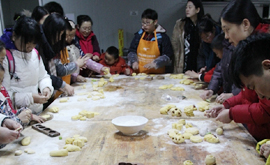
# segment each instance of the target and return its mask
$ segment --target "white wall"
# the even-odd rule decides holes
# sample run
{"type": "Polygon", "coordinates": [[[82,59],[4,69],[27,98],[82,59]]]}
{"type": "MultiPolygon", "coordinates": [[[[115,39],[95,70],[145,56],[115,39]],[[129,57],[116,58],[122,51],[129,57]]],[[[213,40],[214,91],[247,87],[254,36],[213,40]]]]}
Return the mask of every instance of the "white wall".
{"type": "MultiPolygon", "coordinates": [[[[106,48],[112,45],[118,47],[118,29],[124,29],[124,47],[128,48],[135,32],[137,32],[141,27],[140,19],[143,11],[147,8],[151,8],[157,11],[159,15],[159,23],[167,30],[167,34],[171,37],[174,24],[177,19],[185,17],[185,10],[186,0],[54,0],[62,5],[66,14],[74,13],[76,22],[76,17],[81,14],[88,14],[94,21],[93,30],[97,37],[100,44],[100,48],[106,50],[106,48]],[[130,11],[138,11],[138,16],[130,16],[130,11]]],[[[5,25],[9,26],[13,24],[13,16],[15,12],[19,12],[23,9],[31,10],[40,3],[44,5],[52,0],[2,0],[3,13],[5,25]]],[[[217,22],[221,11],[228,2],[204,2],[205,13],[210,13],[217,22]]],[[[262,13],[260,5],[256,5],[260,14],[262,13]]],[[[270,3],[269,0],[264,0],[265,3],[270,3]]],[[[256,0],[254,0],[255,4],[256,0]]]]}

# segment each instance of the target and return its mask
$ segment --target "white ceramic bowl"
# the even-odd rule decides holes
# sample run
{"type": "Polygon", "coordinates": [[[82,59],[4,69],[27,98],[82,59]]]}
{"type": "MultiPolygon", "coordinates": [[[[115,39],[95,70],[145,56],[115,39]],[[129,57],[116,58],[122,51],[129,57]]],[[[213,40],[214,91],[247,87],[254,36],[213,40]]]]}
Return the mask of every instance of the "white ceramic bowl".
{"type": "Polygon", "coordinates": [[[124,134],[127,135],[132,135],[138,133],[145,125],[148,121],[148,119],[142,116],[120,116],[118,117],[113,119],[112,122],[116,128],[124,134]]]}

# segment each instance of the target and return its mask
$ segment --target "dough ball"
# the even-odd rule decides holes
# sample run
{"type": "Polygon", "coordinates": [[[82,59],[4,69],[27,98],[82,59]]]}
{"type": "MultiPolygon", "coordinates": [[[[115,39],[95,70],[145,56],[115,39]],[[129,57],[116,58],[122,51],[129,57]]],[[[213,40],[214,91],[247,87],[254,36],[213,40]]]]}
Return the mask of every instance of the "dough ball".
{"type": "Polygon", "coordinates": [[[51,151],[50,153],[50,156],[55,157],[59,157],[68,156],[68,150],[64,149],[62,149],[60,150],[51,151]]]}
{"type": "Polygon", "coordinates": [[[175,129],[170,129],[167,133],[169,136],[171,138],[177,135],[179,131],[175,129]]]}
{"type": "Polygon", "coordinates": [[[190,123],[186,123],[185,127],[188,128],[190,128],[194,126],[190,123]]]}
{"type": "Polygon", "coordinates": [[[182,130],[183,126],[183,124],[176,123],[172,123],[172,127],[173,129],[182,130]]]}
{"type": "Polygon", "coordinates": [[[74,120],[78,120],[82,117],[84,116],[81,115],[74,115],[76,116],[72,116],[71,119],[74,120]]]}
{"type": "Polygon", "coordinates": [[[173,75],[170,76],[171,79],[183,79],[184,75],[182,72],[181,74],[177,74],[173,75]]]}
{"type": "Polygon", "coordinates": [[[182,115],[182,113],[180,109],[175,107],[176,108],[171,108],[170,111],[172,116],[181,117],[182,115]]]}
{"type": "Polygon", "coordinates": [[[199,143],[203,141],[203,138],[199,136],[191,136],[190,139],[191,142],[195,143],[199,143]]]}
{"type": "Polygon", "coordinates": [[[74,138],[68,138],[65,140],[65,144],[73,144],[74,138]]]}
{"type": "Polygon", "coordinates": [[[181,124],[185,125],[186,123],[185,119],[181,119],[177,122],[180,124],[181,124]]]}
{"type": "Polygon", "coordinates": [[[174,105],[169,104],[165,106],[160,109],[160,114],[168,114],[168,111],[172,108],[176,108],[176,106],[174,105]]]}
{"type": "Polygon", "coordinates": [[[132,76],[136,76],[136,73],[132,73],[132,76]]]}
{"type": "Polygon", "coordinates": [[[28,136],[28,137],[23,138],[21,142],[22,145],[25,146],[29,145],[31,141],[31,137],[28,136]]]}
{"type": "Polygon", "coordinates": [[[270,141],[267,141],[266,144],[270,144],[270,141]]]}
{"type": "Polygon", "coordinates": [[[170,85],[164,85],[159,87],[159,89],[169,89],[175,85],[171,84],[168,84],[170,85]]]}
{"type": "Polygon", "coordinates": [[[190,133],[184,133],[183,136],[185,139],[190,139],[191,135],[192,136],[194,135],[190,133]]]}
{"type": "Polygon", "coordinates": [[[172,137],[172,141],[177,144],[183,143],[185,140],[183,136],[181,135],[177,135],[172,137]]]}
{"type": "Polygon", "coordinates": [[[193,111],[197,110],[196,106],[192,105],[188,105],[190,106],[186,106],[184,109],[184,113],[188,116],[190,117],[194,116],[194,115],[193,111]]]}
{"type": "Polygon", "coordinates": [[[219,141],[219,139],[215,136],[212,134],[208,134],[204,136],[204,140],[210,143],[218,143],[219,141]]]}
{"type": "Polygon", "coordinates": [[[74,138],[76,139],[74,140],[73,145],[79,146],[81,149],[84,145],[84,141],[83,141],[79,139],[74,138]]]}
{"type": "Polygon", "coordinates": [[[223,129],[222,128],[218,128],[217,127],[216,132],[218,135],[222,135],[223,133],[223,129]]]}
{"type": "Polygon", "coordinates": [[[46,121],[52,116],[48,114],[40,116],[46,120],[46,121]]]}
{"type": "Polygon", "coordinates": [[[35,152],[35,151],[29,148],[28,148],[24,150],[24,152],[30,154],[34,154],[35,152]]]}
{"type": "Polygon", "coordinates": [[[172,87],[171,90],[178,91],[184,91],[186,90],[182,87],[172,87]]]}
{"type": "Polygon", "coordinates": [[[68,98],[62,98],[58,101],[61,103],[67,102],[68,100],[68,98]]]}
{"type": "Polygon", "coordinates": [[[80,118],[81,121],[85,121],[86,119],[86,117],[84,116],[80,118]]]}
{"type": "Polygon", "coordinates": [[[58,113],[59,112],[59,108],[55,106],[54,106],[50,108],[49,107],[49,112],[58,113]]]}
{"type": "Polygon", "coordinates": [[[15,156],[19,156],[24,152],[21,150],[16,150],[15,152],[15,156]]]}
{"type": "Polygon", "coordinates": [[[209,103],[205,101],[202,101],[197,104],[198,108],[199,111],[204,112],[204,111],[209,109],[209,103]]]}
{"type": "Polygon", "coordinates": [[[82,149],[80,147],[75,145],[68,144],[64,146],[64,150],[65,149],[69,152],[81,151],[80,150],[82,149]]]}
{"type": "Polygon", "coordinates": [[[205,161],[206,165],[215,165],[216,163],[216,158],[212,155],[207,155],[205,159],[205,161]]]}
{"type": "Polygon", "coordinates": [[[184,161],[183,165],[193,165],[193,162],[189,160],[185,160],[187,161],[184,161]]]}
{"type": "Polygon", "coordinates": [[[190,133],[194,135],[200,134],[199,133],[199,132],[198,128],[194,127],[190,127],[192,128],[187,128],[185,131],[185,133],[190,133]]]}
{"type": "Polygon", "coordinates": [[[87,99],[85,98],[78,98],[77,101],[80,101],[78,102],[83,101],[87,101],[87,99]]]}

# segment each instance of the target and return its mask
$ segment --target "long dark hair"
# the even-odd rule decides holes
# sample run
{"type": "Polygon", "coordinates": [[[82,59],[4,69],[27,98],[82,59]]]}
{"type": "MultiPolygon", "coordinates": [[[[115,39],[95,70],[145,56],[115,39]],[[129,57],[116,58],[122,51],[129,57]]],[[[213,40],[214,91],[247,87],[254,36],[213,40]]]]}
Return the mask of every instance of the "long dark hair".
{"type": "Polygon", "coordinates": [[[228,3],[226,7],[222,10],[221,15],[220,17],[224,20],[228,22],[233,23],[239,25],[242,23],[243,19],[248,19],[251,24],[252,27],[255,28],[259,25],[260,22],[263,22],[256,9],[254,5],[251,1],[252,0],[232,0],[232,1],[228,3]]]}
{"type": "Polygon", "coordinates": [[[15,36],[15,38],[20,38],[21,42],[21,46],[24,47],[25,47],[27,43],[32,43],[39,44],[39,43],[41,40],[41,36],[39,24],[33,19],[22,15],[23,16],[19,16],[16,21],[13,28],[13,32],[15,36]]]}
{"type": "Polygon", "coordinates": [[[44,33],[48,42],[52,48],[55,54],[57,55],[61,52],[65,54],[65,49],[66,31],[66,23],[64,17],[58,14],[52,14],[48,16],[44,22],[44,24],[42,25],[44,33]],[[63,31],[62,37],[61,38],[60,33],[63,31]],[[62,39],[57,41],[57,38],[60,38],[62,39]]]}
{"type": "Polygon", "coordinates": [[[217,26],[219,26],[218,23],[213,20],[210,14],[206,14],[206,15],[202,17],[202,18],[198,23],[199,34],[204,33],[213,32],[214,28],[217,26]]]}
{"type": "MultiPolygon", "coordinates": [[[[192,2],[194,5],[196,9],[200,8],[200,10],[198,14],[197,15],[197,22],[200,21],[204,14],[204,10],[201,0],[188,0],[187,4],[188,2],[192,2]]],[[[193,23],[190,18],[186,17],[184,18],[185,24],[184,26],[185,34],[189,34],[191,29],[193,28],[190,28],[193,23]]]]}
{"type": "Polygon", "coordinates": [[[37,21],[39,24],[39,22],[44,16],[49,14],[49,13],[44,7],[40,6],[36,6],[33,10],[31,17],[37,21]]]}

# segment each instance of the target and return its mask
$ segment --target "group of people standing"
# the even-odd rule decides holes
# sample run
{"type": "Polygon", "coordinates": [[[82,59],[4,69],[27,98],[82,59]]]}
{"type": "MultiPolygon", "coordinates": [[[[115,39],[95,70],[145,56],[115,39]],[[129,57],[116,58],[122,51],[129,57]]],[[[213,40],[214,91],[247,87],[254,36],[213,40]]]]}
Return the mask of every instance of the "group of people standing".
{"type": "MultiPolygon", "coordinates": [[[[236,122],[245,124],[250,133],[259,141],[264,139],[270,139],[270,104],[267,90],[262,92],[255,89],[256,85],[249,76],[257,73],[250,69],[244,69],[245,56],[239,56],[239,52],[245,54],[246,45],[263,40],[268,43],[269,37],[269,21],[262,19],[259,15],[253,3],[249,0],[233,0],[222,10],[219,22],[214,21],[209,14],[205,14],[201,0],[188,0],[186,6],[186,16],[176,21],[171,38],[166,34],[166,30],[158,22],[158,13],[152,9],[146,9],[141,16],[141,29],[135,34],[129,48],[127,63],[119,54],[119,50],[113,46],[108,47],[105,53],[101,53],[97,38],[92,30],[93,20],[87,15],[78,15],[76,24],[64,17],[64,11],[61,5],[55,2],[50,2],[43,6],[37,6],[30,17],[20,14],[15,16],[15,24],[11,29],[6,29],[0,39],[0,69],[1,91],[0,97],[1,111],[0,141],[1,147],[19,137],[21,127],[28,125],[30,121],[44,122],[43,118],[38,115],[56,98],[62,94],[70,96],[74,94],[74,89],[70,84],[74,82],[82,82],[92,74],[106,74],[108,70],[112,74],[121,74],[130,75],[134,72],[154,74],[173,73],[184,73],[192,78],[209,83],[207,88],[201,96],[202,99],[207,99],[218,93],[216,101],[222,105],[207,111],[207,117],[214,117],[221,122],[228,123],[232,120],[236,122]]],[[[258,152],[268,158],[270,151],[269,145],[265,144],[266,140],[259,143],[258,152]]],[[[267,67],[269,63],[266,62],[261,65],[267,67]]],[[[269,84],[258,83],[259,85],[269,86],[269,84]]]]}

